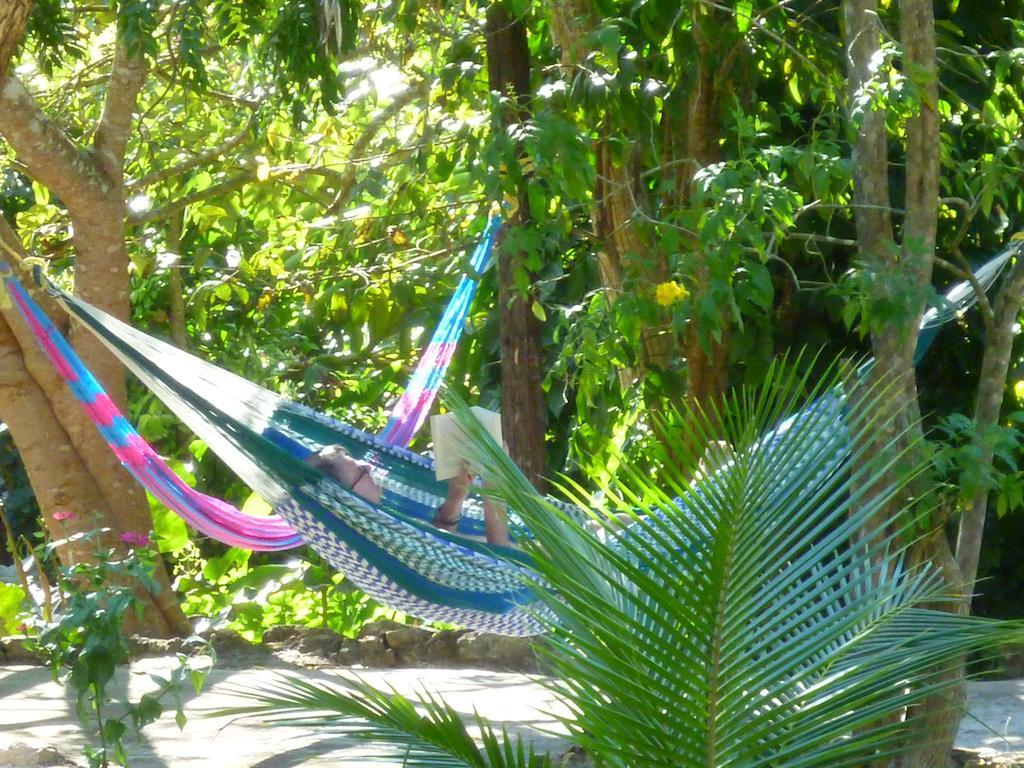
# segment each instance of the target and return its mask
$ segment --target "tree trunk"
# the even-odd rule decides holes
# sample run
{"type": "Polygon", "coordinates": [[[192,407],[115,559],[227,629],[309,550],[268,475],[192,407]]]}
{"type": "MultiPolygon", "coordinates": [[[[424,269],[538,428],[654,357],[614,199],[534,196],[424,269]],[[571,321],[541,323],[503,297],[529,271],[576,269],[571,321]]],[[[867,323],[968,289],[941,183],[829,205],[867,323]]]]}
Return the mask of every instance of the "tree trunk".
{"type": "MultiPolygon", "coordinates": [[[[39,350],[35,339],[12,310],[3,310],[2,355],[10,362],[6,379],[17,383],[0,388],[0,415],[10,426],[43,512],[45,528],[54,539],[103,526],[112,529],[98,539],[98,547],[123,548],[118,536],[125,531],[149,531],[152,525],[145,493],[120,465],[82,409],[39,350]],[[75,519],[56,522],[51,515],[61,509],[76,512],[75,519]]],[[[121,319],[129,320],[127,258],[124,237],[125,209],[122,174],[124,150],[132,123],[132,112],[146,72],[140,61],[130,58],[120,41],[117,45],[106,100],[91,149],[82,150],[42,113],[32,96],[11,76],[0,84],[0,133],[11,145],[29,174],[64,202],[73,224],[76,253],[76,290],[79,295],[121,319]]],[[[68,329],[66,319],[53,315],[96,377],[121,407],[125,402],[124,370],[96,339],[82,329],[68,329]]],[[[162,635],[190,632],[190,627],[180,610],[161,563],[155,576],[162,589],[155,595],[145,595],[146,615],[139,625],[128,627],[162,635]]],[[[63,560],[92,558],[93,543],[88,552],[68,546],[59,551],[63,560]]],[[[0,222],[0,237],[17,250],[21,245],[5,222],[0,222]]],[[[53,305],[38,297],[45,308],[53,305]]]]}
{"type": "Polygon", "coordinates": [[[168,272],[169,288],[169,318],[171,337],[177,347],[188,351],[186,305],[182,275],[183,265],[181,255],[182,219],[180,214],[174,214],[167,220],[167,247],[170,253],[174,255],[175,259],[168,272]]]}
{"type": "MultiPolygon", "coordinates": [[[[543,389],[543,362],[542,325],[531,306],[538,298],[531,274],[531,288],[525,296],[516,288],[515,273],[522,269],[523,255],[500,240],[497,244],[500,324],[502,431],[512,458],[539,490],[544,491],[546,467],[546,408],[543,389]]],[[[507,108],[502,116],[502,125],[506,127],[525,118],[530,92],[530,62],[525,25],[510,15],[500,0],[488,8],[486,27],[488,73],[490,90],[515,97],[514,105],[507,108]]],[[[506,226],[529,226],[528,202],[524,190],[520,190],[518,211],[506,226]]]]}
{"type": "Polygon", "coordinates": [[[0,82],[6,76],[10,62],[18,48],[25,33],[33,5],[33,0],[3,0],[0,10],[0,82]]]}
{"type": "MultiPolygon", "coordinates": [[[[975,428],[981,437],[998,423],[1010,363],[1015,332],[1014,328],[1024,295],[1024,260],[1018,256],[1017,262],[1001,287],[993,303],[991,323],[987,329],[974,417],[975,428]]],[[[990,492],[988,488],[980,490],[960,519],[956,549],[956,558],[961,571],[963,593],[969,606],[976,579],[990,492]]],[[[993,448],[990,441],[980,438],[978,461],[988,465],[993,459],[993,448]]]]}
{"type": "MultiPolygon", "coordinates": [[[[922,436],[913,359],[932,269],[937,227],[939,164],[939,134],[934,20],[930,0],[903,0],[900,9],[904,75],[914,81],[920,102],[906,125],[905,213],[900,247],[896,247],[890,212],[888,142],[885,110],[867,100],[872,80],[889,76],[884,68],[876,70],[881,57],[882,28],[877,0],[845,0],[844,11],[852,119],[858,129],[854,152],[854,208],[858,248],[866,269],[873,273],[870,301],[905,307],[902,315],[881,325],[868,318],[875,361],[870,377],[875,386],[887,388],[878,402],[882,427],[871,434],[872,455],[881,456],[884,449],[911,447],[922,436]]],[[[947,687],[906,714],[914,732],[907,740],[908,751],[896,762],[902,766],[946,766],[949,760],[965,694],[962,660],[936,672],[937,679],[947,687]]],[[[952,594],[963,582],[940,520],[911,545],[911,559],[937,568],[952,594]]],[[[914,504],[908,492],[886,504],[868,535],[883,536],[882,521],[891,520],[914,504]]],[[[898,480],[896,468],[877,480],[877,491],[898,480]]],[[[954,602],[937,605],[937,609],[959,611],[963,607],[954,602]]],[[[917,461],[916,452],[907,459],[917,461]]]]}
{"type": "MultiPolygon", "coordinates": [[[[714,65],[721,57],[721,32],[732,23],[731,13],[715,8],[703,8],[695,4],[691,22],[698,53],[693,84],[685,95],[684,119],[671,124],[678,126],[677,135],[670,137],[670,145],[677,147],[674,153],[691,161],[674,165],[676,175],[677,205],[692,206],[694,178],[699,170],[720,160],[718,141],[722,131],[719,117],[718,82],[724,80],[725,72],[714,65]]],[[[684,339],[684,352],[687,363],[687,397],[694,406],[710,413],[709,404],[720,400],[728,385],[728,364],[731,328],[728,318],[723,318],[720,337],[717,342],[700,339],[707,332],[695,318],[690,321],[684,339]]],[[[705,254],[694,237],[689,246],[701,261],[693,276],[694,304],[698,302],[708,289],[709,278],[705,254]]]]}

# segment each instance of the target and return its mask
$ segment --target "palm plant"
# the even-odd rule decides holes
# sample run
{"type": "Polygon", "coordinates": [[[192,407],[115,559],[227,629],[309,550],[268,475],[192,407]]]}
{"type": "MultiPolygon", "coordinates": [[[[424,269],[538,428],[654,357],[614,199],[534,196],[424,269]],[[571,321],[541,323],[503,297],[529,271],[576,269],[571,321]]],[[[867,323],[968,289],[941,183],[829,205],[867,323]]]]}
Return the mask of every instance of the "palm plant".
{"type": "MultiPolygon", "coordinates": [[[[845,766],[872,764],[898,753],[913,719],[913,705],[946,685],[940,672],[948,661],[1023,634],[1020,626],[971,619],[922,607],[946,599],[936,573],[905,563],[901,520],[876,521],[880,508],[899,488],[877,486],[910,455],[865,456],[863,435],[881,428],[871,404],[886,391],[863,392],[856,409],[848,408],[838,367],[816,381],[783,363],[773,370],[762,387],[740,391],[715,414],[686,413],[693,431],[666,447],[659,483],[627,467],[599,504],[586,503],[580,487],[566,488],[606,535],[594,536],[591,528],[545,502],[472,418],[463,413],[468,456],[499,497],[519,512],[536,538],[525,545],[536,563],[532,579],[550,630],[539,643],[555,673],[548,683],[570,706],[564,726],[601,766],[845,766]],[[718,468],[689,479],[673,468],[698,464],[692,446],[706,444],[711,434],[728,441],[718,468]],[[632,522],[619,529],[623,513],[632,522]]],[[[407,766],[538,766],[547,762],[482,723],[483,747],[477,746],[456,714],[441,702],[427,698],[417,710],[408,699],[357,683],[339,691],[292,679],[251,695],[260,702],[236,712],[270,714],[343,727],[392,747],[407,766]]],[[[919,479],[923,469],[913,466],[900,476],[919,479]]]]}

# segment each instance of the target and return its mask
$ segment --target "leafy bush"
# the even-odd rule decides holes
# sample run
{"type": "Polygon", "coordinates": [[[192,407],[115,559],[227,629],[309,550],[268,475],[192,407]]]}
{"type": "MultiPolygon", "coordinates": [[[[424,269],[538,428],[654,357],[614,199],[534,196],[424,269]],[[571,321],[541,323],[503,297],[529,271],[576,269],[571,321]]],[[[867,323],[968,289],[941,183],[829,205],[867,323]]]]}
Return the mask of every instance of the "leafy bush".
{"type": "MultiPolygon", "coordinates": [[[[146,547],[148,535],[129,532],[120,537],[132,548],[123,556],[110,551],[97,551],[95,563],[75,563],[60,568],[57,586],[61,600],[55,610],[43,605],[26,619],[27,647],[40,655],[51,669],[55,681],[69,684],[76,692],[76,711],[83,724],[95,732],[99,745],[86,745],[85,752],[91,768],[108,767],[112,758],[120,765],[128,765],[124,742],[130,724],[137,730],[159,718],[165,710],[167,698],[173,699],[177,725],[183,728],[186,721],[181,694],[189,682],[198,693],[212,658],[179,655],[179,665],[166,677],[153,676],[158,690],[142,695],[137,702],[115,700],[109,690],[117,669],[129,661],[130,650],[124,631],[125,618],[132,612],[140,612],[143,604],[135,592],[140,588],[152,590],[159,588],[152,576],[155,554],[146,547]]],[[[38,548],[37,555],[42,560],[51,560],[60,542],[49,542],[38,548]]],[[[74,538],[90,538],[94,533],[76,534],[74,538]]]]}
{"type": "Polygon", "coordinates": [[[345,636],[356,637],[365,623],[382,619],[406,621],[404,614],[384,607],[356,588],[341,575],[332,571],[315,560],[308,560],[296,554],[285,563],[259,563],[252,552],[235,548],[204,560],[194,547],[179,553],[178,566],[180,573],[174,585],[182,597],[182,607],[187,615],[209,618],[215,628],[231,629],[252,642],[259,642],[264,632],[275,626],[292,625],[326,628],[345,636]]]}

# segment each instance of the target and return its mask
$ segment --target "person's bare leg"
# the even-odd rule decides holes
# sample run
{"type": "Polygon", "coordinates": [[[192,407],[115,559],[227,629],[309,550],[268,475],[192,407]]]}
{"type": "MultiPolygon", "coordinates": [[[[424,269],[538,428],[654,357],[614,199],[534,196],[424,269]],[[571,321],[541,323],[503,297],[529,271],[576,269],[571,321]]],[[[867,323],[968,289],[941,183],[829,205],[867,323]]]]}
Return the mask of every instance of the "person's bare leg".
{"type": "Polygon", "coordinates": [[[471,479],[467,465],[463,464],[459,474],[449,480],[448,493],[445,500],[437,510],[433,519],[432,524],[436,527],[452,532],[461,518],[463,504],[468,495],[471,482],[471,479]]]}
{"type": "Polygon", "coordinates": [[[485,497],[483,502],[486,540],[490,544],[500,546],[511,546],[511,541],[507,523],[507,512],[503,504],[485,497]]]}

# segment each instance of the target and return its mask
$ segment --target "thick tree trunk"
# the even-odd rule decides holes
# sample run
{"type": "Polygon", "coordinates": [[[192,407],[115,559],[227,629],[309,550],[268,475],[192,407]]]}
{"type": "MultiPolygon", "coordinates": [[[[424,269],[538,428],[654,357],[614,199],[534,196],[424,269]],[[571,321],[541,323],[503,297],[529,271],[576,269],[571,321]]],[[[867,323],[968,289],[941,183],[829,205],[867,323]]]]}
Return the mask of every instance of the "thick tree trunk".
{"type": "MultiPolygon", "coordinates": [[[[870,331],[875,364],[870,377],[876,386],[888,388],[879,402],[882,427],[871,436],[875,457],[894,446],[906,448],[922,437],[913,358],[933,265],[938,213],[939,142],[934,24],[931,0],[903,0],[900,5],[901,36],[904,74],[914,82],[921,103],[906,125],[906,192],[904,221],[900,247],[896,248],[890,213],[888,143],[884,108],[870,102],[871,83],[888,77],[888,71],[875,69],[880,63],[883,32],[876,0],[846,0],[844,4],[846,44],[853,120],[858,129],[854,152],[855,193],[854,198],[858,248],[868,270],[876,275],[870,300],[905,307],[902,316],[870,331]]],[[[906,714],[913,723],[913,735],[907,739],[908,752],[897,762],[902,766],[947,766],[965,694],[962,661],[936,672],[946,688],[906,714]]],[[[942,574],[952,594],[963,582],[941,521],[935,521],[933,529],[913,543],[910,556],[919,563],[928,562],[942,574]]],[[[869,535],[883,536],[882,521],[893,519],[914,502],[906,494],[883,507],[869,535]]],[[[878,480],[878,490],[898,480],[895,469],[878,480]]],[[[944,610],[961,610],[957,603],[944,603],[934,607],[944,610]]]]}
{"type": "MultiPolygon", "coordinates": [[[[926,307],[926,292],[931,280],[936,240],[939,200],[940,148],[938,105],[938,78],[935,45],[935,25],[932,0],[903,0],[900,4],[900,36],[903,49],[904,74],[915,83],[919,100],[915,113],[906,124],[907,141],[905,217],[901,243],[899,269],[909,288],[907,340],[890,333],[887,339],[907,371],[903,408],[905,415],[916,422],[919,417],[919,405],[913,375],[913,358],[921,318],[926,307]]],[[[945,690],[928,698],[906,716],[915,722],[916,734],[901,762],[902,766],[941,766],[949,764],[958,727],[966,702],[965,659],[960,659],[939,671],[940,679],[949,685],[945,690]]],[[[930,535],[915,542],[911,553],[921,562],[928,562],[941,573],[950,593],[958,593],[962,586],[962,576],[941,521],[936,521],[930,535]]],[[[968,605],[951,602],[933,606],[937,609],[962,613],[968,611],[968,605]]]]}
{"type": "MultiPolygon", "coordinates": [[[[99,546],[120,548],[119,534],[126,531],[149,531],[152,525],[145,494],[121,466],[55,372],[37,348],[35,339],[11,310],[4,310],[5,333],[0,338],[5,358],[13,362],[8,377],[18,384],[0,388],[0,418],[9,423],[40,503],[48,532],[55,538],[103,526],[112,530],[99,539],[99,546]],[[59,523],[51,518],[58,509],[76,512],[76,518],[59,523]]],[[[118,42],[105,105],[91,150],[82,150],[43,114],[33,98],[16,79],[9,77],[0,84],[0,134],[9,142],[31,176],[46,186],[66,205],[74,227],[76,255],[76,290],[82,297],[120,318],[129,319],[127,259],[124,237],[125,209],[121,169],[134,106],[146,72],[140,61],[131,59],[118,42]]],[[[125,405],[124,370],[99,342],[81,329],[67,329],[73,345],[118,404],[125,405]]],[[[161,635],[191,631],[171,591],[166,573],[161,564],[155,576],[162,589],[155,595],[144,595],[148,611],[138,628],[161,635]]],[[[21,246],[5,222],[1,222],[0,235],[17,250],[21,246]]],[[[89,557],[92,553],[65,548],[60,554],[64,559],[89,557]]]]}
{"type": "MultiPolygon", "coordinates": [[[[512,458],[540,491],[545,488],[546,458],[545,438],[546,426],[546,410],[543,388],[543,365],[542,324],[531,309],[537,298],[534,286],[526,296],[517,290],[514,275],[522,266],[522,255],[499,240],[497,248],[498,256],[502,409],[502,431],[512,458]]],[[[530,91],[530,61],[525,26],[511,15],[500,0],[488,9],[486,33],[489,85],[491,90],[514,96],[516,106],[509,107],[502,116],[502,125],[507,126],[525,118],[530,91]]],[[[528,206],[525,191],[521,191],[517,214],[506,226],[528,226],[528,206]]]]}

